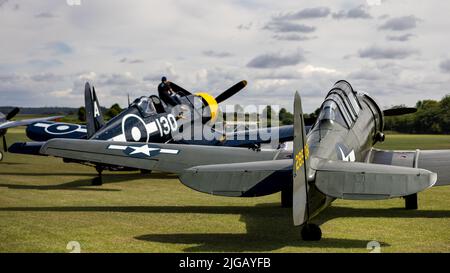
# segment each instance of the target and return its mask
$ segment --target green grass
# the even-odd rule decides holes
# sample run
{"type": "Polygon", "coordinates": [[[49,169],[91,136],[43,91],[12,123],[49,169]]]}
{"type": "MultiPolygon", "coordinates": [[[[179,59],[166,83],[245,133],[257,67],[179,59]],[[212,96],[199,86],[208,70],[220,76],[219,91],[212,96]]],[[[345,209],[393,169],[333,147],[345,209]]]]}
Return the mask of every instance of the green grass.
{"type": "MultiPolygon", "coordinates": [[[[36,157],[7,154],[5,160],[0,163],[0,252],[68,252],[65,247],[69,241],[79,241],[82,252],[269,252],[368,252],[366,246],[369,241],[375,240],[381,243],[381,252],[450,252],[450,187],[433,188],[419,194],[419,211],[405,211],[403,199],[395,199],[384,201],[335,201],[332,206],[320,214],[314,221],[321,224],[323,239],[319,242],[302,242],[299,229],[293,226],[290,209],[284,209],[279,206],[279,194],[258,198],[225,198],[201,194],[185,187],[172,175],[157,173],[143,176],[137,173],[106,173],[103,186],[90,186],[90,180],[95,173],[93,169],[75,164],[65,164],[59,159],[48,157],[36,157]]],[[[387,141],[379,147],[409,149],[417,147],[436,148],[450,148],[450,136],[419,136],[395,135],[387,137],[387,141]]],[[[24,139],[23,128],[8,131],[8,143],[24,139]]]]}
{"type": "Polygon", "coordinates": [[[78,116],[74,115],[60,115],[56,114],[52,115],[46,115],[28,114],[18,114],[17,116],[12,119],[15,120],[20,120],[29,119],[42,118],[52,116],[63,116],[57,120],[60,122],[71,123],[81,124],[82,123],[78,120],[78,116]]]}

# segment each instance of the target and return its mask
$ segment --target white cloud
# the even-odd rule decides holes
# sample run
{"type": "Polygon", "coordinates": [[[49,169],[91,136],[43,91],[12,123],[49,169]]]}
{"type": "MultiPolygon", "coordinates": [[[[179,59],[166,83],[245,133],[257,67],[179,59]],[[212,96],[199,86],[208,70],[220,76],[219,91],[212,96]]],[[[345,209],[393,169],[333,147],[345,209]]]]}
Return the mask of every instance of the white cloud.
{"type": "Polygon", "coordinates": [[[444,39],[450,26],[450,19],[447,15],[450,5],[448,1],[380,1],[380,5],[368,7],[365,0],[355,5],[346,0],[330,1],[325,0],[287,1],[206,1],[195,0],[177,1],[173,0],[161,1],[136,0],[126,2],[118,0],[104,1],[83,1],[80,7],[70,7],[63,1],[10,1],[4,3],[0,9],[1,40],[6,42],[0,44],[0,102],[5,105],[34,106],[81,106],[84,84],[87,80],[95,85],[102,104],[107,105],[118,102],[126,106],[126,92],[135,97],[157,93],[157,84],[163,75],[189,90],[195,91],[206,90],[216,95],[238,81],[246,79],[249,83],[246,89],[229,100],[230,103],[253,103],[276,102],[292,110],[292,98],[295,90],[300,90],[307,100],[304,110],[311,111],[316,108],[334,82],[340,79],[349,79],[356,89],[369,92],[381,102],[414,104],[416,100],[431,98],[438,99],[447,93],[450,79],[446,62],[450,39],[444,39]],[[332,14],[338,14],[347,18],[366,18],[366,20],[334,20],[332,14]],[[246,66],[256,59],[256,65],[246,66]],[[13,9],[20,2],[20,10],[13,9]]]}

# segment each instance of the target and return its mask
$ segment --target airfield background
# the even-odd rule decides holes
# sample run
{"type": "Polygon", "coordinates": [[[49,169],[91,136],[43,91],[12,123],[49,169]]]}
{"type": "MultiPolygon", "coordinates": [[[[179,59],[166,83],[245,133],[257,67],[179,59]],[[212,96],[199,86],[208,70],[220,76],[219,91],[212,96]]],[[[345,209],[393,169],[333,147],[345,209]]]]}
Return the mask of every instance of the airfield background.
{"type": "MultiPolygon", "coordinates": [[[[417,102],[415,106],[418,110],[416,113],[400,116],[395,116],[385,117],[385,130],[401,133],[416,134],[450,134],[450,94],[443,97],[440,101],[432,100],[422,100],[417,102]]],[[[84,107],[74,108],[43,107],[41,108],[21,108],[21,113],[18,118],[26,118],[32,116],[64,115],[66,116],[60,121],[69,122],[84,124],[86,120],[85,111],[84,107]]],[[[108,120],[120,113],[123,109],[116,103],[109,108],[101,107],[106,120],[108,120]]],[[[280,125],[289,125],[293,124],[293,114],[282,107],[279,112],[280,125]]],[[[305,115],[306,122],[312,123],[318,116],[320,108],[311,113],[305,115]]],[[[270,119],[273,111],[269,105],[264,111],[263,116],[267,113],[268,124],[270,127],[270,119]]],[[[12,106],[1,106],[0,112],[9,113],[14,107],[12,106]]],[[[235,113],[234,117],[236,118],[238,113],[243,111],[242,105],[235,105],[235,113]]],[[[397,105],[389,108],[401,107],[405,107],[405,105],[397,105]]],[[[246,120],[250,119],[247,113],[246,120]]],[[[224,119],[226,115],[224,112],[224,119]]]]}
{"type": "MultiPolygon", "coordinates": [[[[419,194],[420,209],[416,211],[404,211],[404,200],[399,198],[382,201],[359,201],[338,200],[314,220],[320,222],[324,237],[321,242],[304,242],[298,239],[300,231],[292,225],[291,210],[280,208],[280,194],[247,199],[211,196],[196,192],[182,185],[173,175],[160,173],[145,175],[135,172],[105,172],[103,187],[91,187],[91,180],[95,173],[92,168],[75,164],[65,164],[59,159],[51,157],[38,157],[7,154],[0,167],[0,252],[47,252],[68,253],[72,249],[65,249],[70,241],[78,241],[81,245],[81,252],[184,252],[188,253],[203,252],[349,252],[368,253],[367,244],[373,240],[379,241],[382,252],[450,252],[450,226],[449,201],[450,186],[432,188],[419,194]]],[[[420,135],[388,134],[385,142],[376,147],[384,149],[450,149],[450,135],[420,135]]],[[[23,128],[15,128],[8,131],[8,138],[11,142],[27,140],[23,128]]]]}

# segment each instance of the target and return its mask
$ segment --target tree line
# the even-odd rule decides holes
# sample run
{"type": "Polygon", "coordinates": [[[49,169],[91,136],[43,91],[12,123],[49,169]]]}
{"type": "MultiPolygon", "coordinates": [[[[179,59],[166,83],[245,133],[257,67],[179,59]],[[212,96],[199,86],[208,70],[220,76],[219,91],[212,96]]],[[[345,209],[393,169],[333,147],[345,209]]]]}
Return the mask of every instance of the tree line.
{"type": "MultiPolygon", "coordinates": [[[[416,103],[417,112],[415,113],[401,116],[385,117],[385,130],[399,132],[399,133],[430,134],[450,134],[450,95],[447,95],[439,101],[433,100],[421,100],[416,103]]],[[[292,125],[294,122],[294,117],[292,113],[286,110],[286,108],[281,108],[278,113],[279,117],[279,125],[292,125]]],[[[108,120],[119,114],[123,110],[117,103],[108,108],[103,108],[102,111],[104,114],[106,120],[108,120]]],[[[305,123],[308,125],[312,125],[317,118],[320,112],[320,108],[317,108],[313,113],[305,114],[305,123]]],[[[269,119],[268,124],[270,127],[270,121],[271,117],[274,113],[274,110],[268,105],[263,112],[263,116],[265,116],[269,119]]],[[[86,121],[85,107],[80,107],[77,114],[79,121],[84,122],[86,121]]],[[[242,106],[238,105],[235,108],[235,112],[234,119],[238,118],[236,113],[243,110],[242,106]]],[[[250,118],[248,113],[245,114],[245,119],[249,120],[250,118]]],[[[404,105],[393,106],[396,107],[404,107],[404,105]]]]}
{"type": "Polygon", "coordinates": [[[385,117],[385,130],[395,131],[401,133],[432,134],[450,134],[450,95],[447,95],[439,101],[433,100],[423,100],[416,103],[417,112],[415,113],[401,116],[385,117]]]}

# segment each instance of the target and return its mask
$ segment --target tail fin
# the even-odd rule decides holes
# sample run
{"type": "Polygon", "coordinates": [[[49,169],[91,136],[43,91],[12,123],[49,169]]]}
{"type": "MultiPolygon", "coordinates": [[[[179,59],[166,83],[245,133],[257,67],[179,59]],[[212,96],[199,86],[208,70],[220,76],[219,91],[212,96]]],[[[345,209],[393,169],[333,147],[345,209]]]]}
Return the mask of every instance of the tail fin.
{"type": "Polygon", "coordinates": [[[86,111],[87,133],[87,139],[91,138],[105,123],[104,122],[103,115],[95,92],[95,88],[91,89],[89,83],[86,83],[85,88],[85,107],[86,111]]]}
{"type": "Polygon", "coordinates": [[[301,225],[309,219],[308,196],[308,183],[309,157],[309,148],[306,139],[305,125],[304,120],[300,95],[296,91],[294,103],[294,145],[293,168],[293,213],[294,225],[301,225]]]}

